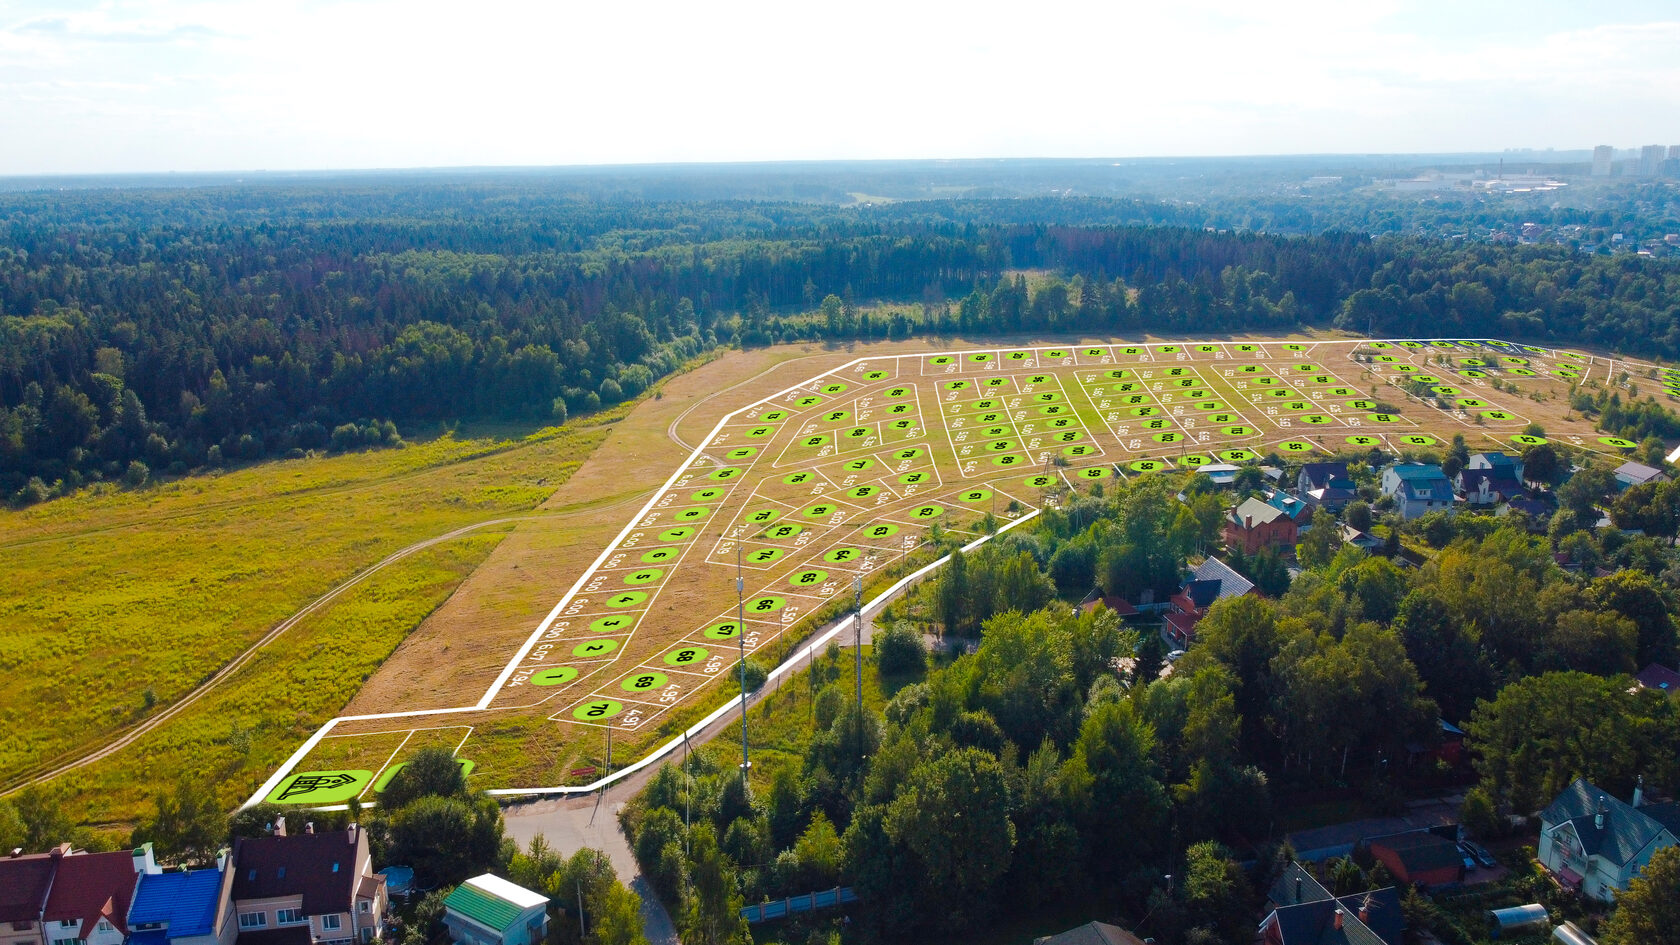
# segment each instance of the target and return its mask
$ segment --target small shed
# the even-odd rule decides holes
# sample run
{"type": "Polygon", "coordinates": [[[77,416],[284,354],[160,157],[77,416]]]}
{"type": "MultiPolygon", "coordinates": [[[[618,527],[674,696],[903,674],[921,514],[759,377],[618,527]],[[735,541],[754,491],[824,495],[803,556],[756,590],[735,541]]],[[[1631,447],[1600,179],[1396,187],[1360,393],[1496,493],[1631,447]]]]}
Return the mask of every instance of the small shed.
{"type": "Polygon", "coordinates": [[[1550,926],[1550,918],[1546,909],[1542,904],[1532,903],[1524,905],[1494,910],[1490,910],[1486,915],[1490,937],[1496,939],[1509,935],[1516,935],[1545,928],[1550,926]]]}
{"type": "Polygon", "coordinates": [[[546,937],[548,918],[546,908],[549,900],[544,896],[487,873],[465,881],[445,898],[444,923],[455,945],[540,945],[546,937]]]}
{"type": "Polygon", "coordinates": [[[1552,940],[1563,945],[1598,945],[1597,941],[1582,930],[1572,922],[1567,921],[1553,929],[1552,940]]]}

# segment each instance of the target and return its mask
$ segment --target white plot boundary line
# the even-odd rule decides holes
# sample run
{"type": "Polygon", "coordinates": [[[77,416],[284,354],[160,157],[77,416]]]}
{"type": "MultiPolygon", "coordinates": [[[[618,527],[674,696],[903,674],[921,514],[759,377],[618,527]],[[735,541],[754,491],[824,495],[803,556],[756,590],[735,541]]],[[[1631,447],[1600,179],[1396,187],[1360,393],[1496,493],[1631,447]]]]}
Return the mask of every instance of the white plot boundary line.
{"type": "MultiPolygon", "coordinates": [[[[1026,350],[1036,352],[1062,349],[1063,345],[1042,345],[1013,348],[974,348],[858,357],[725,414],[650,499],[604,549],[543,620],[477,703],[471,706],[335,717],[322,725],[246,800],[241,809],[261,803],[340,722],[418,717],[488,710],[497,692],[591,576],[656,504],[706,451],[713,438],[738,415],[765,405],[826,377],[867,362],[956,356],[981,351],[1026,350]]],[[[638,762],[588,786],[493,790],[487,793],[497,796],[580,793],[599,789],[663,756],[683,740],[680,736],[638,762]]],[[[1472,341],[1524,347],[1498,338],[1423,338],[1345,339],[1297,342],[1306,345],[1361,345],[1377,340],[1391,342],[1472,341]]],[[[884,598],[948,561],[948,555],[911,574],[865,606],[865,613],[877,608],[884,598]]],[[[738,704],[732,699],[691,728],[689,734],[708,725],[738,704]]],[[[1187,347],[1198,344],[1223,342],[1187,340],[1167,342],[1139,342],[1143,348],[1165,344],[1187,347]]],[[[998,529],[998,535],[1039,515],[1039,508],[998,529]]],[[[768,679],[789,671],[794,658],[773,670],[768,679]]],[[[837,634],[843,623],[820,638],[823,644],[837,634]]],[[[983,536],[963,549],[975,548],[993,536],[983,536]]],[[[1554,358],[1559,349],[1535,345],[1554,358]]],[[[1286,341],[1260,341],[1255,344],[1290,344],[1286,341]]],[[[345,804],[320,810],[347,809],[345,804]]]]}

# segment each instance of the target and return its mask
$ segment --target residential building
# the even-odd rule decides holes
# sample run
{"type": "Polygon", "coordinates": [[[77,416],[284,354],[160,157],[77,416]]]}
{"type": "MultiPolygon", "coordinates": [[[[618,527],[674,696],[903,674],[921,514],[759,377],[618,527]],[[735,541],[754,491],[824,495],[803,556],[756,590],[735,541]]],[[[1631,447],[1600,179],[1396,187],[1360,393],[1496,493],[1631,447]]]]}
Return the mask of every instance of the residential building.
{"type": "Polygon", "coordinates": [[[1375,552],[1383,548],[1385,544],[1383,540],[1367,532],[1357,529],[1350,525],[1344,523],[1339,526],[1343,545],[1352,545],[1368,552],[1375,552]]]}
{"type": "Polygon", "coordinates": [[[1639,687],[1658,690],[1672,695],[1680,692],[1680,673],[1652,661],[1635,676],[1635,680],[1639,687]]]}
{"type": "Polygon", "coordinates": [[[383,935],[386,892],[384,877],[373,873],[366,833],[353,823],[347,830],[286,835],[284,818],[278,818],[273,836],[238,840],[233,852],[234,873],[231,894],[237,916],[239,945],[349,945],[369,942],[383,935]]]}
{"type": "Polygon", "coordinates": [[[1255,592],[1255,585],[1216,558],[1210,557],[1193,569],[1189,580],[1169,600],[1169,611],[1165,618],[1166,632],[1169,638],[1181,648],[1187,648],[1194,634],[1194,626],[1215,602],[1231,597],[1240,596],[1255,592]]]}
{"type": "Polygon", "coordinates": [[[547,897],[487,873],[467,880],[446,896],[444,922],[453,942],[459,945],[540,945],[547,936],[547,897]]]}
{"type": "Polygon", "coordinates": [[[1464,877],[1463,859],[1455,842],[1426,830],[1421,830],[1367,839],[1363,843],[1373,859],[1384,864],[1389,873],[1399,882],[1406,885],[1443,886],[1461,882],[1464,877]]]}
{"type": "Polygon", "coordinates": [[[1297,491],[1302,500],[1310,505],[1322,505],[1337,514],[1357,496],[1356,486],[1344,462],[1305,463],[1297,476],[1297,491]]]}
{"type": "Polygon", "coordinates": [[[1469,505],[1484,507],[1506,502],[1524,495],[1524,488],[1518,480],[1502,474],[1500,470],[1480,468],[1464,468],[1455,477],[1456,496],[1469,505]]]}
{"type": "Polygon", "coordinates": [[[1260,924],[1259,934],[1267,945],[1402,945],[1405,928],[1398,891],[1393,887],[1337,898],[1298,863],[1293,863],[1283,871],[1267,896],[1269,912],[1260,924]]]}
{"type": "Polygon", "coordinates": [[[1471,470],[1487,470],[1493,472],[1496,478],[1506,478],[1515,480],[1519,483],[1525,482],[1525,469],[1521,458],[1500,452],[1478,452],[1470,455],[1465,468],[1471,470]]]}
{"type": "Polygon", "coordinates": [[[1144,941],[1132,933],[1112,924],[1094,921],[1073,929],[1054,935],[1040,937],[1034,940],[1034,945],[1144,945],[1144,941]]]}
{"type": "Polygon", "coordinates": [[[227,868],[225,853],[216,868],[142,875],[128,916],[130,935],[128,945],[233,945],[238,933],[231,891],[233,872],[227,868]]]}
{"type": "Polygon", "coordinates": [[[43,936],[48,945],[123,945],[129,933],[127,917],[139,876],[157,869],[149,844],[131,852],[73,853],[57,857],[48,896],[41,913],[43,936]]]}
{"type": "Polygon", "coordinates": [[[1249,497],[1226,515],[1223,538],[1227,547],[1240,548],[1247,554],[1253,554],[1264,548],[1293,548],[1298,534],[1297,525],[1286,512],[1255,497],[1249,497]]]}
{"type": "Polygon", "coordinates": [[[1310,528],[1313,508],[1301,499],[1282,490],[1273,490],[1267,495],[1266,504],[1285,513],[1297,526],[1299,530],[1304,531],[1310,528]]]}
{"type": "Polygon", "coordinates": [[[1451,510],[1454,499],[1452,485],[1437,464],[1399,464],[1385,468],[1381,480],[1382,494],[1393,497],[1398,511],[1405,520],[1415,519],[1432,511],[1451,510]]]}
{"type": "Polygon", "coordinates": [[[1647,145],[1642,148],[1639,161],[1639,177],[1657,177],[1661,172],[1666,149],[1660,145],[1647,145]]]}
{"type": "Polygon", "coordinates": [[[1601,145],[1594,148],[1593,153],[1591,177],[1611,177],[1614,163],[1614,147],[1606,145],[1601,145]]]}
{"type": "Polygon", "coordinates": [[[50,889],[57,862],[71,851],[69,845],[64,844],[48,853],[29,855],[13,855],[0,860],[0,945],[47,945],[42,933],[41,918],[50,889]]]}
{"type": "Polygon", "coordinates": [[[1625,803],[1583,779],[1577,779],[1542,812],[1538,852],[1540,863],[1564,886],[1598,901],[1611,902],[1616,892],[1624,890],[1657,850],[1680,844],[1680,804],[1673,802],[1657,805],[1643,804],[1642,791],[1636,788],[1631,804],[1625,803]]]}
{"type": "Polygon", "coordinates": [[[1618,466],[1614,473],[1619,487],[1623,489],[1638,485],[1669,480],[1669,476],[1661,470],[1647,465],[1632,461],[1628,461],[1618,466]]]}

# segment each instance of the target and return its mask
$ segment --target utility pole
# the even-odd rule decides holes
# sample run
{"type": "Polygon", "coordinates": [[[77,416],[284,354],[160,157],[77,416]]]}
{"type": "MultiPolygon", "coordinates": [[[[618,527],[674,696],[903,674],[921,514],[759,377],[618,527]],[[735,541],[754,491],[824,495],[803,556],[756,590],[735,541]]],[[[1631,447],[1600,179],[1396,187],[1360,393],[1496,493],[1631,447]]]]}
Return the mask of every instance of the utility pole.
{"type": "Polygon", "coordinates": [[[737,584],[738,606],[737,636],[740,649],[740,699],[743,760],[741,766],[741,773],[743,788],[747,788],[750,769],[747,723],[747,703],[745,655],[744,641],[745,637],[744,614],[744,579],[741,568],[741,548],[737,546],[737,584]]]}
{"type": "Polygon", "coordinates": [[[684,764],[685,825],[684,846],[685,857],[689,855],[691,827],[691,808],[692,788],[689,771],[689,763],[691,752],[688,734],[685,730],[684,735],[685,759],[684,764]]]}
{"type": "Polygon", "coordinates": [[[578,907],[580,928],[580,938],[586,935],[585,925],[584,904],[583,898],[581,892],[581,876],[576,880],[576,886],[578,907]]]}
{"type": "Polygon", "coordinates": [[[857,743],[857,752],[860,762],[863,756],[863,737],[862,733],[863,719],[862,692],[862,612],[862,579],[861,575],[854,578],[855,604],[854,616],[855,642],[854,650],[855,658],[857,719],[856,727],[857,743]]]}

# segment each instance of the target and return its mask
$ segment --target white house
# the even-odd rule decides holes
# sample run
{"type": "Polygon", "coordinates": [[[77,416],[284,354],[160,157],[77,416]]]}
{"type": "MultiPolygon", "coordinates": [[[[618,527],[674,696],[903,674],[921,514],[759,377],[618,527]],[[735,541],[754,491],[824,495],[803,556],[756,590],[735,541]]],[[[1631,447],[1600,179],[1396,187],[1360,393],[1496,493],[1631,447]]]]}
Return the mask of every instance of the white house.
{"type": "Polygon", "coordinates": [[[1381,491],[1386,495],[1392,496],[1403,519],[1410,520],[1432,511],[1452,509],[1454,500],[1453,485],[1445,476],[1440,466],[1431,464],[1397,464],[1384,469],[1381,479],[1381,491]]]}
{"type": "Polygon", "coordinates": [[[1583,779],[1577,779],[1542,812],[1538,854],[1541,863],[1565,886],[1599,901],[1612,902],[1615,892],[1624,890],[1657,850],[1680,843],[1680,804],[1672,802],[1659,805],[1643,805],[1640,789],[1635,791],[1632,804],[1624,803],[1583,779]]]}
{"type": "Polygon", "coordinates": [[[548,898],[491,874],[486,873],[466,880],[445,898],[444,923],[453,941],[459,945],[539,945],[546,938],[548,898]]]}

